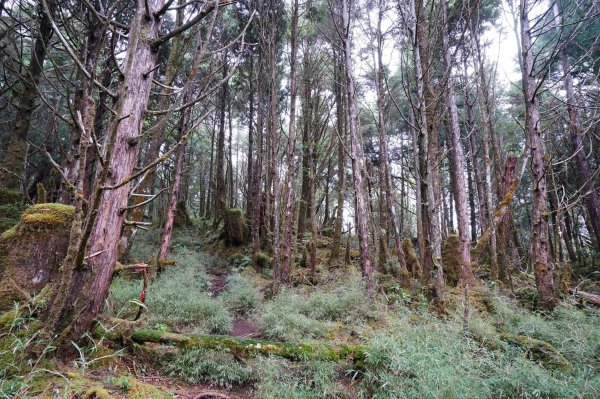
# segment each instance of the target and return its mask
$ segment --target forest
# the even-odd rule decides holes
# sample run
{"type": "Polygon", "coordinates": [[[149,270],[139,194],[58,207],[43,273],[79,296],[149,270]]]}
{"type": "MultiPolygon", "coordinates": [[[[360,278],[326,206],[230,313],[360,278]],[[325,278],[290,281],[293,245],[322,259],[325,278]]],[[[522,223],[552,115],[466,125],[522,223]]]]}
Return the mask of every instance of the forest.
{"type": "Polygon", "coordinates": [[[589,0],[0,0],[0,398],[154,399],[471,398],[600,398],[600,2],[589,0]]]}

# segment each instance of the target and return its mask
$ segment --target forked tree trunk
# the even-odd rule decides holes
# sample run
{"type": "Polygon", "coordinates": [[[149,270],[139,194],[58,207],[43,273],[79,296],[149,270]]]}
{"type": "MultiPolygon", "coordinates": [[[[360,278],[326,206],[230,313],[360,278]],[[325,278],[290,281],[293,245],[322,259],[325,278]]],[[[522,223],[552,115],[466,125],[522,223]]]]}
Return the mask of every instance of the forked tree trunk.
{"type": "Polygon", "coordinates": [[[521,0],[520,7],[522,64],[522,75],[523,89],[526,111],[526,132],[531,148],[532,198],[532,226],[531,237],[535,279],[542,307],[551,311],[556,305],[552,268],[549,257],[549,250],[547,197],[546,174],[545,152],[539,107],[536,94],[537,83],[535,78],[533,49],[531,35],[531,30],[528,15],[530,6],[528,0],[521,0]]]}
{"type": "Polygon", "coordinates": [[[356,198],[356,212],[357,226],[361,263],[360,261],[362,275],[366,285],[367,294],[371,297],[374,289],[373,285],[372,272],[369,250],[368,235],[367,205],[365,199],[362,172],[363,174],[364,157],[362,143],[358,126],[358,114],[353,73],[353,69],[352,52],[350,38],[350,19],[351,15],[348,3],[348,0],[341,0],[342,4],[342,45],[344,53],[344,58],[346,77],[346,82],[348,95],[349,127],[351,143],[352,164],[354,187],[356,198]]]}
{"type": "MultiPolygon", "coordinates": [[[[166,114],[161,116],[154,127],[149,144],[142,161],[143,166],[147,166],[156,160],[160,155],[160,151],[166,139],[168,133],[167,124],[170,114],[166,114]]],[[[181,53],[181,37],[177,36],[173,40],[170,47],[165,70],[164,80],[163,85],[171,87],[174,82],[180,65],[181,53]]],[[[131,194],[140,194],[133,197],[133,201],[132,205],[136,205],[146,200],[148,195],[152,193],[155,180],[156,169],[152,169],[142,177],[142,181],[138,184],[136,192],[131,194]]],[[[130,249],[137,230],[135,225],[123,227],[120,242],[120,257],[126,256],[130,249]]],[[[128,220],[135,222],[141,222],[147,207],[141,206],[133,209],[127,216],[128,220]]],[[[164,110],[171,106],[172,96],[167,95],[168,89],[164,89],[159,101],[159,109],[164,110]]],[[[175,26],[178,27],[183,24],[183,10],[177,13],[175,26]]],[[[185,0],[179,0],[181,4],[185,0]]]]}

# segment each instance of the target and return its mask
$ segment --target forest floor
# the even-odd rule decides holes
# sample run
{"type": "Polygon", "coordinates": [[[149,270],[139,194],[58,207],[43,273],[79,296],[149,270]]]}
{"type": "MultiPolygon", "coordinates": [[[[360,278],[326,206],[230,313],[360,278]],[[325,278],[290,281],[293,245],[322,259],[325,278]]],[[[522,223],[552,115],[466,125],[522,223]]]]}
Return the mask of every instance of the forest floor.
{"type": "MultiPolygon", "coordinates": [[[[218,238],[218,232],[199,233],[199,226],[175,230],[170,254],[176,262],[155,279],[148,290],[143,319],[130,323],[139,308],[141,280],[136,274],[116,276],[102,317],[106,335],[97,333],[89,347],[79,348],[79,358],[67,364],[44,360],[34,361],[19,351],[25,341],[35,339],[34,311],[0,316],[0,397],[129,398],[433,398],[600,398],[600,312],[566,297],[551,315],[535,311],[536,294],[531,274],[513,272],[514,293],[490,281],[481,280],[468,291],[447,287],[444,315],[433,309],[416,279],[411,290],[403,290],[395,279],[387,275],[377,275],[379,289],[374,299],[368,302],[355,262],[326,267],[330,241],[324,236],[319,242],[317,283],[312,282],[306,269],[298,266],[292,276],[293,286],[272,297],[271,271],[268,265],[258,272],[250,267],[250,254],[246,248],[227,248],[218,238]]],[[[149,261],[157,251],[158,231],[151,231],[138,235],[129,261],[149,261]]],[[[304,243],[299,243],[297,264],[301,264],[304,243]]],[[[488,274],[482,264],[477,271],[480,276],[488,274]]]]}

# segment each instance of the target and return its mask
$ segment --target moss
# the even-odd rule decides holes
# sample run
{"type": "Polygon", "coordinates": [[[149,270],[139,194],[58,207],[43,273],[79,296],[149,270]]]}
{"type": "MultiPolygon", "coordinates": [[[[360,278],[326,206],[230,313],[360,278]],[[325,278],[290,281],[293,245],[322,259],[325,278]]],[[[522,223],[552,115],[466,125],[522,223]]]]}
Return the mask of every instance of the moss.
{"type": "Polygon", "coordinates": [[[0,311],[11,308],[14,302],[23,302],[41,290],[49,280],[57,276],[60,264],[66,253],[74,210],[72,206],[51,203],[34,205],[24,211],[18,224],[5,232],[0,237],[0,311]]]}
{"type": "Polygon", "coordinates": [[[442,265],[445,279],[447,284],[451,286],[456,286],[459,280],[460,274],[460,242],[457,235],[451,235],[443,242],[442,255],[442,265]]]}
{"type": "Polygon", "coordinates": [[[411,239],[406,238],[402,242],[402,250],[403,250],[407,267],[408,270],[414,278],[419,278],[422,272],[420,262],[411,239]]]}
{"type": "Polygon", "coordinates": [[[41,226],[45,227],[54,226],[68,226],[72,223],[74,211],[74,207],[73,206],[56,203],[43,203],[34,205],[27,209],[22,215],[21,219],[24,224],[31,226],[41,226]]]}
{"type": "Polygon", "coordinates": [[[525,350],[527,356],[532,360],[538,361],[547,368],[558,369],[568,372],[572,370],[572,366],[562,354],[557,349],[547,342],[539,340],[523,335],[515,335],[507,333],[500,334],[500,339],[511,344],[518,346],[525,350]]]}
{"type": "Polygon", "coordinates": [[[268,255],[265,253],[261,251],[261,252],[256,253],[256,261],[258,266],[262,268],[270,268],[272,264],[272,258],[268,255]]]}
{"type": "Polygon", "coordinates": [[[44,187],[43,183],[39,182],[36,186],[37,194],[37,203],[39,204],[48,202],[47,201],[47,193],[44,187]]]}
{"type": "Polygon", "coordinates": [[[225,228],[224,233],[227,244],[236,246],[241,245],[245,243],[248,235],[247,232],[247,228],[244,214],[242,210],[238,208],[230,208],[226,213],[224,223],[225,221],[225,228]]]}
{"type": "Polygon", "coordinates": [[[181,201],[176,204],[176,209],[174,219],[174,227],[181,227],[188,226],[192,225],[191,219],[188,213],[185,201],[181,201]]]}
{"type": "Polygon", "coordinates": [[[114,397],[109,394],[103,387],[94,387],[89,389],[82,395],[82,399],[114,399],[114,397]]]}

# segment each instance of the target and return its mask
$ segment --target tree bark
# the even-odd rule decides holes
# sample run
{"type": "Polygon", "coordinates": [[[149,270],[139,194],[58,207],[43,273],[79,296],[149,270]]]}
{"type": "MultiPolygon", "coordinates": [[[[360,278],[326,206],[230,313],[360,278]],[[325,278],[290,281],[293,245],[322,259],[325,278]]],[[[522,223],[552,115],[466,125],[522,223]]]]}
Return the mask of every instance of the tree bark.
{"type": "Polygon", "coordinates": [[[362,174],[363,173],[364,157],[361,138],[358,128],[358,114],[354,80],[352,54],[350,36],[350,19],[351,15],[348,3],[348,0],[341,0],[342,4],[342,45],[344,53],[344,59],[348,97],[349,123],[354,188],[356,199],[356,212],[357,226],[361,263],[360,261],[362,275],[365,282],[368,296],[371,297],[374,291],[368,239],[368,226],[367,213],[362,174]]]}
{"type": "MultiPolygon", "coordinates": [[[[566,52],[563,48],[560,52],[560,62],[564,79],[564,87],[566,94],[566,103],[569,119],[569,127],[572,146],[575,156],[576,166],[575,171],[578,182],[584,195],[584,203],[589,216],[589,221],[592,229],[589,234],[594,234],[597,249],[600,250],[600,204],[594,179],[591,174],[589,164],[586,158],[581,136],[581,130],[579,120],[577,100],[574,93],[573,82],[571,71],[571,66],[566,52]]],[[[557,25],[561,25],[561,16],[558,3],[553,3],[553,9],[557,25]]]]}
{"type": "Polygon", "coordinates": [[[532,188],[532,230],[531,234],[532,246],[532,254],[536,284],[542,307],[551,311],[556,305],[554,294],[554,285],[552,267],[549,259],[548,222],[546,175],[545,152],[539,107],[536,93],[537,85],[534,68],[534,58],[531,35],[531,30],[528,16],[529,8],[529,0],[521,0],[520,7],[521,35],[522,69],[523,92],[526,110],[526,131],[530,146],[531,158],[532,188]]]}
{"type": "Polygon", "coordinates": [[[467,195],[465,187],[465,173],[464,156],[460,131],[458,111],[455,96],[455,83],[452,74],[452,61],[449,47],[448,30],[448,24],[446,12],[446,0],[442,1],[442,17],[444,25],[443,32],[443,44],[445,56],[447,87],[447,97],[450,121],[450,147],[450,158],[452,173],[452,185],[454,192],[458,229],[460,261],[460,284],[467,285],[472,283],[474,279],[473,273],[471,267],[471,244],[469,234],[469,226],[467,212],[467,195]]]}
{"type": "Polygon", "coordinates": [[[408,271],[402,246],[402,239],[398,225],[397,213],[393,193],[393,186],[388,153],[386,131],[385,132],[384,80],[385,74],[383,62],[383,52],[384,40],[382,30],[382,23],[385,11],[385,2],[382,0],[378,0],[378,12],[376,42],[377,61],[376,82],[378,117],[379,145],[380,165],[382,181],[381,180],[383,196],[382,201],[386,208],[381,210],[382,219],[381,223],[387,232],[388,221],[392,229],[394,238],[395,249],[399,264],[399,272],[403,288],[410,289],[410,276],[408,271]],[[388,212],[390,217],[387,217],[388,212]]]}
{"type": "Polygon", "coordinates": [[[281,263],[281,271],[282,283],[287,284],[289,281],[289,274],[291,269],[293,245],[292,241],[294,238],[292,232],[294,216],[293,208],[294,202],[296,177],[295,156],[296,132],[297,67],[298,37],[298,0],[294,0],[292,10],[291,33],[291,40],[290,45],[291,49],[290,70],[290,107],[288,137],[286,152],[287,170],[285,179],[286,191],[284,214],[283,236],[284,246],[281,263]]]}

